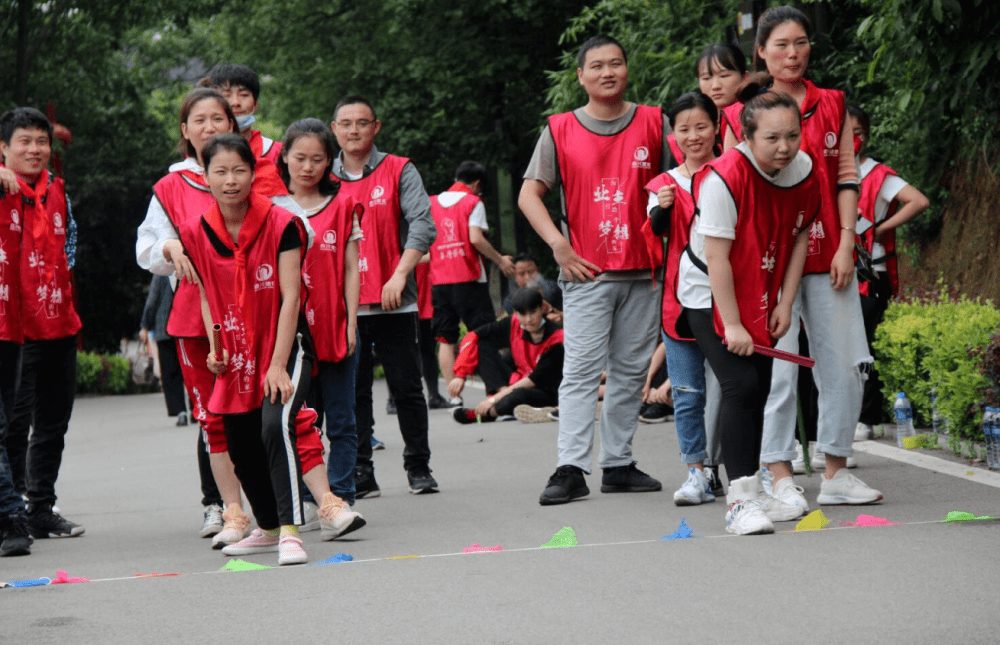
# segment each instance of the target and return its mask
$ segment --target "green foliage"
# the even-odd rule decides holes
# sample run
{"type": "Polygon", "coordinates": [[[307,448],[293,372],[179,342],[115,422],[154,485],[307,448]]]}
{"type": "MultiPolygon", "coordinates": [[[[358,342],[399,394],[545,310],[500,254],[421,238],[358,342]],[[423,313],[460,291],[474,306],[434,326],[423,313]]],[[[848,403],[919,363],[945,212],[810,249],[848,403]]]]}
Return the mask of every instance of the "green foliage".
{"type": "Polygon", "coordinates": [[[96,386],[99,374],[102,368],[101,357],[96,354],[85,352],[77,352],[77,359],[76,388],[78,393],[96,392],[96,386]]]}
{"type": "Polygon", "coordinates": [[[86,352],[77,352],[77,362],[76,389],[77,393],[112,394],[125,394],[134,390],[131,378],[131,365],[125,357],[118,355],[109,355],[86,352]]]}
{"type": "Polygon", "coordinates": [[[1000,323],[1000,312],[990,303],[965,298],[953,299],[944,294],[935,300],[928,299],[909,303],[892,303],[886,313],[885,319],[875,333],[876,366],[884,385],[884,392],[890,405],[895,399],[895,392],[905,391],[913,405],[915,413],[927,423],[931,416],[931,389],[937,392],[937,411],[949,422],[949,431],[955,440],[961,437],[981,439],[981,431],[978,426],[982,394],[986,381],[982,373],[981,346],[986,345],[1000,323]]]}

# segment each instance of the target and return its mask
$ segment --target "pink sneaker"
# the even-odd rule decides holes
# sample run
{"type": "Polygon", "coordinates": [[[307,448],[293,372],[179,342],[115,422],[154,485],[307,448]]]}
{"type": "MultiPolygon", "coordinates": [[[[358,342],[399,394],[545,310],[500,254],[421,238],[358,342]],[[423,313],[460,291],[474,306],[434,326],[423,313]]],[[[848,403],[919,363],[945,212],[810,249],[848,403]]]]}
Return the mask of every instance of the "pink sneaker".
{"type": "Polygon", "coordinates": [[[221,550],[223,554],[229,556],[239,556],[278,551],[279,547],[279,536],[275,535],[268,535],[258,528],[252,531],[249,536],[233,544],[226,546],[221,550]]]}
{"type": "Polygon", "coordinates": [[[278,559],[278,565],[304,564],[308,561],[308,557],[302,546],[302,540],[296,536],[286,536],[281,538],[277,549],[279,554],[278,559]]]}
{"type": "Polygon", "coordinates": [[[344,501],[331,493],[323,495],[322,504],[319,513],[322,539],[328,541],[347,534],[361,528],[366,525],[366,521],[359,513],[351,511],[349,505],[344,501]]]}
{"type": "Polygon", "coordinates": [[[222,514],[222,518],[224,523],[222,530],[213,537],[212,548],[217,550],[236,543],[247,537],[250,531],[250,518],[244,513],[239,505],[235,503],[231,503],[222,514]]]}

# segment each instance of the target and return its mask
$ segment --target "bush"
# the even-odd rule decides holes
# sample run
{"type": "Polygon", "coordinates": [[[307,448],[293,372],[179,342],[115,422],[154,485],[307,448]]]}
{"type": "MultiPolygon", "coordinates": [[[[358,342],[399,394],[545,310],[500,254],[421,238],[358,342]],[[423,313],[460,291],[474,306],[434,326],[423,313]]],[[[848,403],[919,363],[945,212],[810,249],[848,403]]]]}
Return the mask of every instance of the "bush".
{"type": "Polygon", "coordinates": [[[98,376],[102,368],[100,356],[93,353],[77,352],[77,372],[76,377],[77,389],[77,393],[95,392],[98,376]]]}
{"type": "Polygon", "coordinates": [[[889,404],[894,401],[896,392],[905,391],[912,404],[918,421],[927,426],[931,417],[931,390],[935,389],[937,396],[936,410],[947,422],[953,445],[960,439],[982,439],[979,421],[984,391],[989,384],[983,372],[983,349],[1000,324],[1000,312],[991,303],[966,298],[954,299],[945,293],[934,299],[923,299],[908,303],[892,303],[887,311],[885,319],[875,333],[876,366],[884,385],[884,393],[889,404]]]}
{"type": "Polygon", "coordinates": [[[131,380],[131,366],[128,360],[122,356],[85,352],[77,352],[77,368],[76,389],[78,394],[86,393],[105,394],[122,394],[129,393],[135,390],[131,380]]]}

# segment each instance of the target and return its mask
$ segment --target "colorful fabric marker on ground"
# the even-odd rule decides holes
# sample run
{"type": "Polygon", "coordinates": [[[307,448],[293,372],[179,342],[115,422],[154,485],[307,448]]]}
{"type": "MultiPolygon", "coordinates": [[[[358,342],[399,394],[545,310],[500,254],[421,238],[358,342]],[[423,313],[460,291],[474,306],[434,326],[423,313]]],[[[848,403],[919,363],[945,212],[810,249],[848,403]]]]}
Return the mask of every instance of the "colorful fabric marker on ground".
{"type": "Polygon", "coordinates": [[[493,552],[499,552],[503,550],[502,546],[500,545],[484,547],[477,543],[475,543],[468,547],[462,549],[462,553],[466,554],[470,553],[493,552]]]}
{"type": "Polygon", "coordinates": [[[338,553],[333,556],[324,560],[312,564],[317,565],[325,565],[343,562],[349,562],[354,560],[353,556],[349,554],[342,553],[338,553]]]}
{"type": "Polygon", "coordinates": [[[132,577],[141,578],[147,578],[170,577],[176,577],[187,574],[175,573],[163,573],[154,572],[146,574],[136,574],[132,577]]]}
{"type": "Polygon", "coordinates": [[[418,555],[397,555],[395,556],[391,556],[387,559],[391,560],[414,559],[420,558],[418,555]]]}
{"type": "Polygon", "coordinates": [[[90,578],[80,577],[69,577],[65,571],[61,570],[57,570],[57,577],[51,580],[51,584],[68,584],[89,582],[90,578]]]}
{"type": "Polygon", "coordinates": [[[825,515],[822,510],[819,509],[806,515],[803,519],[799,521],[795,528],[795,532],[820,530],[826,527],[831,522],[825,515]]]}
{"type": "Polygon", "coordinates": [[[264,570],[273,568],[273,567],[245,561],[241,559],[235,559],[230,561],[218,571],[245,571],[264,570]]]}
{"type": "Polygon", "coordinates": [[[539,548],[558,548],[578,546],[578,542],[574,530],[569,527],[564,527],[556,532],[548,543],[544,544],[539,548]]]}
{"type": "Polygon", "coordinates": [[[8,581],[7,583],[10,587],[17,588],[21,588],[41,586],[49,585],[51,583],[51,579],[47,578],[39,578],[35,579],[27,579],[8,581]]]}
{"type": "Polygon", "coordinates": [[[681,521],[676,531],[670,535],[661,537],[661,540],[670,540],[689,539],[693,537],[693,531],[686,523],[686,517],[681,519],[681,521]]]}
{"type": "Polygon", "coordinates": [[[859,514],[856,520],[852,522],[841,522],[839,526],[846,527],[867,527],[890,526],[898,526],[902,523],[892,522],[884,518],[862,514],[859,514]]]}
{"type": "Polygon", "coordinates": [[[984,520],[995,520],[999,518],[988,516],[976,516],[972,513],[967,511],[949,511],[946,518],[942,523],[955,522],[962,522],[984,520]]]}

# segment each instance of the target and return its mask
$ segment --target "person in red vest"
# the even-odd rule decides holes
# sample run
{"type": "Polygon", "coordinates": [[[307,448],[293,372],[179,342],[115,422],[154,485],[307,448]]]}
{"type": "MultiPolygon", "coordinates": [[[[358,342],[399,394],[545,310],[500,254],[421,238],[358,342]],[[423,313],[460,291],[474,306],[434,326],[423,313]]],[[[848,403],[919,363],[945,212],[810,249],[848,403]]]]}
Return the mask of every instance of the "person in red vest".
{"type": "MultiPolygon", "coordinates": [[[[456,170],[454,184],[446,191],[431,198],[431,210],[438,234],[430,252],[430,268],[434,313],[433,329],[439,343],[438,359],[444,382],[450,382],[454,376],[452,368],[455,358],[455,346],[458,341],[460,321],[471,330],[495,320],[496,316],[489,291],[488,276],[482,258],[491,259],[507,277],[514,273],[513,258],[497,252],[483,234],[488,229],[485,206],[480,197],[487,178],[485,165],[472,161],[462,161],[456,170]]],[[[454,397],[447,404],[454,406],[463,403],[459,397],[454,397]]]]}
{"type": "Polygon", "coordinates": [[[62,179],[51,175],[47,168],[51,156],[52,126],[46,117],[35,108],[19,107],[0,115],[0,152],[4,166],[17,175],[21,204],[20,223],[10,222],[21,229],[19,283],[6,288],[9,304],[11,287],[15,287],[20,308],[20,333],[24,340],[16,396],[7,431],[6,445],[14,487],[27,497],[27,523],[33,538],[74,537],[84,533],[84,528],[60,516],[53,508],[56,501],[55,484],[57,480],[75,396],[77,336],[82,324],[75,308],[71,271],[75,258],[69,243],[75,224],[62,179]]]}
{"type": "Polygon", "coordinates": [[[276,165],[281,155],[282,143],[263,136],[261,132],[252,128],[256,120],[254,114],[257,110],[260,91],[260,81],[254,70],[246,65],[229,63],[221,63],[214,66],[202,83],[218,90],[228,101],[236,118],[238,131],[250,144],[251,148],[258,158],[265,158],[276,165]]]}
{"type": "Polygon", "coordinates": [[[623,99],[629,77],[625,50],[614,38],[596,35],[585,42],[579,50],[577,76],[589,99],[585,107],[549,117],[524,176],[518,205],[539,236],[553,249],[563,295],[565,346],[564,377],[559,390],[559,433],[558,466],[538,501],[544,505],[565,503],[590,493],[583,474],[591,472],[595,415],[602,370],[607,366],[607,386],[601,416],[601,444],[602,492],[661,491],[662,483],[637,469],[631,450],[648,366],[656,344],[659,298],[655,264],[639,232],[646,219],[644,185],[672,165],[667,139],[670,129],[660,108],[633,104],[623,99]],[[563,196],[565,234],[556,227],[542,199],[548,191],[558,188],[563,196]]]}
{"type": "Polygon", "coordinates": [[[516,313],[477,328],[463,337],[460,353],[455,362],[455,375],[449,383],[449,395],[459,396],[464,388],[465,379],[477,371],[484,382],[488,396],[474,408],[458,407],[453,413],[456,421],[463,424],[494,421],[513,415],[517,407],[524,406],[553,409],[558,403],[558,391],[562,376],[563,356],[563,331],[560,326],[546,320],[544,303],[540,291],[533,288],[523,288],[513,294],[512,305],[516,313]],[[509,365],[501,356],[501,350],[509,350],[514,365],[509,365]]]}
{"type": "Polygon", "coordinates": [[[711,98],[720,113],[720,125],[719,142],[725,142],[730,132],[737,143],[741,138],[740,113],[744,104],[737,99],[738,91],[748,74],[746,57],[739,48],[727,42],[712,43],[702,50],[696,63],[695,70],[701,92],[711,98]]]}
{"type": "Polygon", "coordinates": [[[371,439],[373,424],[372,390],[373,382],[372,347],[378,353],[385,371],[386,379],[398,413],[397,419],[405,445],[403,457],[410,492],[416,494],[437,492],[438,485],[429,468],[428,410],[421,383],[421,371],[417,345],[418,307],[414,267],[428,251],[436,235],[429,199],[418,171],[407,158],[380,152],[373,143],[382,126],[370,101],[360,96],[347,96],[336,104],[332,128],[341,150],[333,165],[333,173],[341,182],[341,192],[356,199],[366,209],[361,224],[364,237],[359,249],[360,304],[358,313],[359,351],[355,409],[358,437],[357,465],[355,472],[356,498],[375,497],[381,493],[374,475],[371,439]]]}
{"type": "MultiPolygon", "coordinates": [[[[870,255],[877,280],[869,282],[860,282],[861,304],[869,350],[874,354],[873,343],[877,326],[881,323],[890,300],[898,294],[899,280],[897,269],[895,229],[930,207],[929,199],[916,188],[906,182],[891,168],[866,156],[865,151],[871,136],[870,116],[859,107],[849,106],[848,111],[861,178],[859,229],[863,229],[859,236],[865,249],[870,255]]],[[[873,426],[881,423],[883,412],[882,382],[874,369],[865,384],[863,404],[854,439],[858,442],[872,438],[873,426]]]]}

